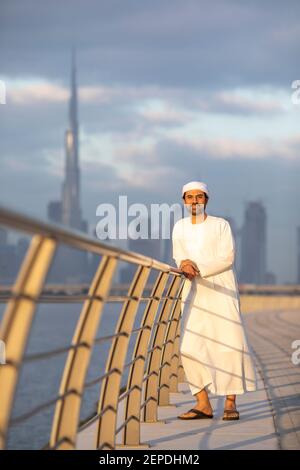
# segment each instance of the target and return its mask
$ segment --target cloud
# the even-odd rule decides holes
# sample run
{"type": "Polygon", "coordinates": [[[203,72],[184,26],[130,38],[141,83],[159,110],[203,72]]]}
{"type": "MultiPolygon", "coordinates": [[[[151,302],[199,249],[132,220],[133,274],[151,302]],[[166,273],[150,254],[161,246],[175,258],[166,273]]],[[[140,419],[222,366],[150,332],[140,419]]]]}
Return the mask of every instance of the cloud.
{"type": "Polygon", "coordinates": [[[65,88],[61,86],[51,83],[45,81],[43,82],[38,82],[34,81],[21,84],[20,83],[14,84],[8,80],[8,103],[19,104],[24,105],[26,104],[31,106],[37,103],[44,103],[46,104],[51,103],[64,102],[68,99],[69,95],[69,91],[65,88]]]}
{"type": "MultiPolygon", "coordinates": [[[[285,109],[282,103],[277,98],[268,99],[261,95],[258,90],[256,98],[252,97],[243,96],[243,89],[240,93],[232,92],[229,90],[216,93],[213,97],[210,106],[208,106],[208,110],[218,112],[242,114],[254,114],[258,115],[265,114],[272,114],[272,115],[284,112],[285,109]]],[[[256,90],[254,88],[251,93],[255,94],[256,90]]]]}
{"type": "Polygon", "coordinates": [[[138,111],[139,116],[146,121],[153,125],[160,126],[167,126],[182,125],[186,123],[192,119],[192,114],[186,110],[180,110],[173,107],[169,105],[164,105],[156,109],[151,109],[151,107],[145,107],[138,111]]]}
{"type": "Polygon", "coordinates": [[[249,140],[247,141],[236,138],[236,139],[225,138],[221,139],[218,138],[210,140],[200,139],[190,139],[174,138],[174,141],[181,146],[191,147],[200,154],[204,154],[213,158],[222,159],[255,159],[287,159],[298,160],[299,156],[299,148],[300,140],[297,136],[287,139],[279,140],[274,138],[274,140],[268,139],[257,139],[253,141],[249,140]]]}
{"type": "Polygon", "coordinates": [[[21,9],[18,0],[10,0],[1,5],[0,32],[0,41],[2,73],[6,75],[34,75],[51,77],[52,80],[64,79],[69,68],[68,55],[72,45],[77,45],[82,83],[97,86],[97,83],[126,83],[132,85],[188,86],[209,89],[231,88],[235,86],[254,86],[271,83],[283,87],[298,76],[297,58],[300,35],[298,24],[300,5],[298,1],[290,0],[288,8],[281,2],[272,2],[271,11],[268,3],[254,2],[237,2],[233,0],[219,0],[217,9],[210,1],[193,0],[181,1],[155,0],[146,3],[139,0],[129,0],[125,5],[123,0],[104,2],[90,0],[88,8],[83,0],[72,0],[71,15],[69,2],[56,0],[43,4],[37,0],[23,0],[21,9]],[[24,15],[24,11],[30,11],[30,15],[24,15]]]}

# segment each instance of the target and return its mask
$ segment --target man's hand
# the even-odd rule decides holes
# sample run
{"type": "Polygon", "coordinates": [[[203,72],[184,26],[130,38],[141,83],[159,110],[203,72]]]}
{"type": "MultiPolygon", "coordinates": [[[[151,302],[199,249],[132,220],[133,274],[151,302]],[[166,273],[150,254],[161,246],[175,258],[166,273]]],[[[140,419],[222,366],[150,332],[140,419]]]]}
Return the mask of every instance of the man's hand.
{"type": "Polygon", "coordinates": [[[181,261],[180,266],[180,268],[185,276],[190,280],[191,280],[196,276],[199,274],[199,270],[196,264],[191,260],[188,259],[186,260],[181,261]]]}

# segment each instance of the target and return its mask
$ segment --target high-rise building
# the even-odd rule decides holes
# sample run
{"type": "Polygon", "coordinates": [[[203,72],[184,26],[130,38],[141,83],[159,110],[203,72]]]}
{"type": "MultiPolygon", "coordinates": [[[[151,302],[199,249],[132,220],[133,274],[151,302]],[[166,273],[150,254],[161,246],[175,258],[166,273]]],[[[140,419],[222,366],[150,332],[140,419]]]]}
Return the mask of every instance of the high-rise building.
{"type": "Polygon", "coordinates": [[[8,242],[8,233],[6,229],[0,227],[0,283],[10,283],[14,282],[14,280],[16,269],[16,247],[8,242]]]}
{"type": "Polygon", "coordinates": [[[62,223],[62,205],[61,201],[51,201],[48,203],[47,210],[47,216],[50,221],[57,223],[62,223]]]}
{"type": "Polygon", "coordinates": [[[8,240],[8,233],[6,229],[0,227],[0,245],[6,245],[8,240]]]}
{"type": "Polygon", "coordinates": [[[65,133],[65,177],[62,190],[62,220],[65,225],[81,230],[82,228],[82,224],[80,204],[80,180],[79,157],[78,117],[77,90],[76,74],[75,55],[74,50],[72,55],[71,78],[71,94],[69,104],[69,126],[65,133]]]}
{"type": "MultiPolygon", "coordinates": [[[[47,208],[48,219],[56,223],[61,223],[75,229],[83,231],[87,233],[88,230],[86,221],[82,220],[80,202],[80,177],[79,154],[79,138],[78,115],[77,83],[76,74],[75,54],[73,50],[72,56],[71,73],[71,81],[69,107],[69,122],[68,127],[65,133],[65,173],[62,188],[62,195],[61,200],[54,201],[50,201],[47,208]]],[[[88,257],[86,252],[77,250],[67,246],[60,245],[57,249],[53,263],[49,275],[49,280],[63,282],[67,280],[76,282],[86,280],[88,276],[88,257]]]]}
{"type": "Polygon", "coordinates": [[[240,282],[249,283],[262,284],[266,282],[267,264],[267,249],[266,234],[267,218],[265,208],[261,202],[249,202],[246,207],[243,226],[241,232],[241,269],[239,277],[240,282]]]}
{"type": "Polygon", "coordinates": [[[15,243],[10,243],[7,230],[0,228],[0,282],[10,284],[14,283],[18,272],[23,261],[29,245],[29,239],[26,237],[19,237],[15,243]]]}
{"type": "Polygon", "coordinates": [[[265,284],[269,284],[273,285],[277,283],[277,279],[275,274],[272,272],[267,272],[265,276],[265,284]]]}
{"type": "Polygon", "coordinates": [[[234,240],[235,246],[235,257],[234,266],[237,271],[238,271],[239,262],[240,258],[240,253],[239,236],[239,232],[236,225],[235,221],[232,217],[228,216],[229,217],[225,216],[223,218],[229,222],[231,228],[232,234],[234,240]]]}

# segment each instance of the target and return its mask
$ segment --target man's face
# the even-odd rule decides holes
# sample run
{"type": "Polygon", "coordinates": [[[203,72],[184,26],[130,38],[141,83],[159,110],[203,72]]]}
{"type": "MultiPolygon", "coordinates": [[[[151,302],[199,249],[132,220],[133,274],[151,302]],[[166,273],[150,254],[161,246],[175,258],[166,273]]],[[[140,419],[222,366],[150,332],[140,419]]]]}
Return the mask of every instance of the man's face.
{"type": "Polygon", "coordinates": [[[207,200],[206,193],[198,189],[194,189],[196,190],[190,190],[185,192],[184,203],[186,205],[192,205],[192,215],[196,215],[196,204],[204,204],[204,208],[205,210],[207,204],[207,200]]]}

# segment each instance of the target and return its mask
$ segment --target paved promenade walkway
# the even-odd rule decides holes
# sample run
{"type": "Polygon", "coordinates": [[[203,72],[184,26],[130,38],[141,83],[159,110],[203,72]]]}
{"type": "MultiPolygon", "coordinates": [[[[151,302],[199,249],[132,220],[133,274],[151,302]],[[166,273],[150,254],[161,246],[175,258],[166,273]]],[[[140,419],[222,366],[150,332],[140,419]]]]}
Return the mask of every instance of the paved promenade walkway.
{"type": "MultiPolygon", "coordinates": [[[[291,359],[293,351],[291,344],[295,340],[300,339],[300,311],[286,311],[249,313],[245,315],[245,320],[250,343],[254,351],[258,379],[258,391],[237,396],[237,407],[240,412],[240,421],[226,422],[222,420],[224,397],[209,395],[214,409],[214,420],[179,420],[176,416],[191,408],[195,402],[186,383],[179,383],[179,393],[171,393],[170,398],[171,405],[166,407],[159,407],[158,412],[159,423],[141,423],[141,440],[149,450],[166,450],[170,449],[181,450],[189,449],[193,450],[216,449],[269,449],[273,450],[286,449],[300,449],[300,365],[294,365],[291,359]]],[[[78,437],[78,449],[92,449],[95,428],[93,424],[80,433],[78,437]]]]}

